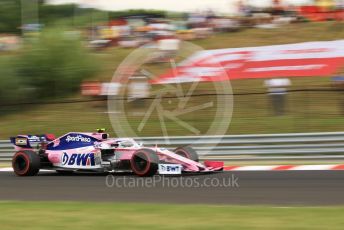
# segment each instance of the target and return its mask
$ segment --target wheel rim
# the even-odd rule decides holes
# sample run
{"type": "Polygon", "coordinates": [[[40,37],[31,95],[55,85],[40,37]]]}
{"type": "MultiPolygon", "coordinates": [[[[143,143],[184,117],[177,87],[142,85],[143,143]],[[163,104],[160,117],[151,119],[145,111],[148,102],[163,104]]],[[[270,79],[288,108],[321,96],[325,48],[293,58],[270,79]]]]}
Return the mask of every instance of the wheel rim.
{"type": "Polygon", "coordinates": [[[133,160],[134,160],[134,165],[137,170],[141,172],[141,171],[145,171],[147,167],[148,163],[148,160],[145,154],[139,154],[135,156],[133,160]]]}
{"type": "Polygon", "coordinates": [[[27,167],[28,167],[28,163],[25,157],[21,155],[17,156],[14,163],[14,167],[17,172],[21,172],[26,171],[27,167]]]}

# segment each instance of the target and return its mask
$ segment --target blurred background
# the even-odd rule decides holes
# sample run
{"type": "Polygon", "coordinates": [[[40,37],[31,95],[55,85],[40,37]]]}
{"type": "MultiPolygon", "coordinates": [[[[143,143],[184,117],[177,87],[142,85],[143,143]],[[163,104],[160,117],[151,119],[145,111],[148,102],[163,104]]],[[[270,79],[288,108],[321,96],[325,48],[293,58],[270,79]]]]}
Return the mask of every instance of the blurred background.
{"type": "MultiPolygon", "coordinates": [[[[180,6],[172,1],[148,1],[142,5],[139,0],[125,3],[110,3],[113,1],[85,1],[1,0],[0,5],[0,115],[1,139],[22,133],[54,133],[58,135],[71,131],[89,131],[103,126],[112,133],[106,97],[111,96],[124,103],[129,124],[142,136],[159,136],[163,134],[159,114],[151,115],[143,127],[138,128],[157,91],[167,85],[180,85],[185,94],[195,82],[199,82],[192,91],[191,99],[185,105],[190,108],[210,101],[220,100],[229,95],[233,96],[233,115],[227,134],[241,134],[342,131],[344,126],[344,53],[339,45],[327,49],[328,43],[310,46],[305,50],[296,43],[319,41],[330,41],[340,45],[344,36],[344,0],[332,0],[296,1],[290,0],[252,1],[247,0],[197,1],[180,6]],[[182,84],[178,81],[162,81],[174,64],[178,66],[198,51],[184,55],[182,45],[185,40],[206,49],[221,52],[266,52],[284,49],[273,45],[289,44],[288,51],[297,52],[299,57],[292,64],[293,68],[255,76],[234,72],[228,66],[226,78],[219,76],[215,80],[205,77],[200,80],[198,74],[189,76],[182,84]],[[121,95],[118,90],[124,83],[113,77],[118,66],[134,49],[147,44],[153,50],[139,68],[126,69],[128,89],[121,95]],[[325,52],[324,62],[308,63],[306,72],[298,72],[299,68],[304,68],[304,60],[314,60],[308,55],[313,52],[315,58],[325,52]],[[231,80],[232,90],[221,94],[216,89],[216,84],[231,80]],[[324,72],[317,69],[318,65],[329,66],[324,72]],[[243,48],[238,51],[229,48],[243,48]]],[[[172,120],[165,120],[169,135],[197,135],[207,133],[217,106],[212,106],[182,115],[178,118],[194,127],[199,131],[181,125],[172,120]]],[[[165,110],[171,110],[179,96],[170,94],[160,98],[165,110]]],[[[250,58],[245,57],[246,62],[229,59],[227,64],[250,65],[250,58]]],[[[280,68],[278,60],[258,68],[280,68]]],[[[116,116],[116,111],[111,111],[110,116],[116,116]]],[[[204,67],[202,63],[198,63],[197,67],[204,67]]]]}

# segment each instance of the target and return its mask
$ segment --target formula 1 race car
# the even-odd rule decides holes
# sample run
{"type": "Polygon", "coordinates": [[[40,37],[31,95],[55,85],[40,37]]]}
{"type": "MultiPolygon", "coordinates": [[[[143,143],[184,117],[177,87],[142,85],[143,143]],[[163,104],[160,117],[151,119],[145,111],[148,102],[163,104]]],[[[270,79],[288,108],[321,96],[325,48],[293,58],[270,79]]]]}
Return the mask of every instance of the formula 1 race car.
{"type": "Polygon", "coordinates": [[[21,176],[32,176],[37,174],[40,169],[56,170],[60,174],[68,174],[79,171],[100,172],[125,172],[129,171],[139,176],[152,176],[157,173],[162,174],[180,174],[184,172],[211,172],[223,170],[223,162],[217,162],[207,161],[203,164],[199,163],[199,159],[195,150],[188,146],[175,148],[174,152],[164,148],[152,147],[144,147],[133,139],[129,138],[109,138],[108,134],[99,129],[96,133],[88,133],[70,132],[56,139],[52,134],[38,135],[20,135],[10,138],[11,142],[14,146],[16,151],[12,161],[12,166],[16,175],[21,176]]]}

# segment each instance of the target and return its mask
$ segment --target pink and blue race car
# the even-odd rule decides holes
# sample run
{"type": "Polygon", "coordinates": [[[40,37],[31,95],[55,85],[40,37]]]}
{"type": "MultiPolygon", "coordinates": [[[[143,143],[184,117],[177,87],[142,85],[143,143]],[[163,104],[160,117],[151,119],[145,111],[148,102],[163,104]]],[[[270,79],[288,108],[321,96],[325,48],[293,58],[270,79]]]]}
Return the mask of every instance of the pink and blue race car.
{"type": "Polygon", "coordinates": [[[16,175],[21,176],[32,176],[37,175],[40,169],[55,170],[59,173],[64,174],[68,174],[81,171],[92,172],[126,172],[130,171],[139,176],[152,176],[156,174],[181,174],[185,172],[208,172],[223,171],[224,162],[206,161],[200,164],[197,152],[189,146],[179,147],[172,151],[164,148],[154,147],[144,147],[133,139],[129,138],[109,138],[109,135],[101,130],[96,131],[98,132],[90,133],[71,132],[57,138],[50,134],[40,135],[20,135],[10,138],[15,148],[16,152],[12,161],[12,166],[16,175]]]}

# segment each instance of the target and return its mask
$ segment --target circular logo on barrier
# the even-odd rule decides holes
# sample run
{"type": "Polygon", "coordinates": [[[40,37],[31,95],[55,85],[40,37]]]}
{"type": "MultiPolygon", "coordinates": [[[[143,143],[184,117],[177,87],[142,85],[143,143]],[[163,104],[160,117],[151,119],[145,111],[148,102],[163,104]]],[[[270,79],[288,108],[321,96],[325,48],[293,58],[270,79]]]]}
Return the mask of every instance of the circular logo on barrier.
{"type": "MultiPolygon", "coordinates": [[[[231,121],[233,105],[232,87],[228,77],[226,69],[217,62],[217,57],[208,53],[198,46],[189,42],[179,42],[175,44],[170,40],[170,44],[155,45],[151,44],[143,46],[131,52],[119,66],[113,76],[112,83],[117,84],[116,94],[108,97],[108,113],[114,132],[120,137],[131,137],[138,138],[146,136],[155,136],[164,137],[165,144],[170,144],[170,136],[210,136],[217,135],[219,142],[222,136],[227,132],[231,121]]],[[[189,144],[202,144],[202,138],[195,143],[189,144]]]]}

